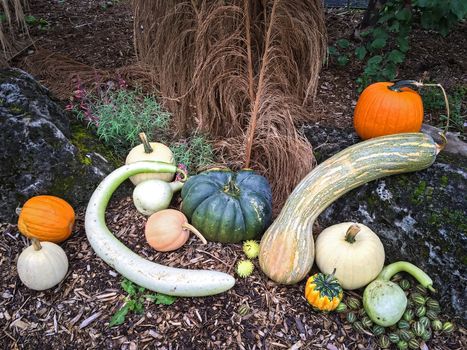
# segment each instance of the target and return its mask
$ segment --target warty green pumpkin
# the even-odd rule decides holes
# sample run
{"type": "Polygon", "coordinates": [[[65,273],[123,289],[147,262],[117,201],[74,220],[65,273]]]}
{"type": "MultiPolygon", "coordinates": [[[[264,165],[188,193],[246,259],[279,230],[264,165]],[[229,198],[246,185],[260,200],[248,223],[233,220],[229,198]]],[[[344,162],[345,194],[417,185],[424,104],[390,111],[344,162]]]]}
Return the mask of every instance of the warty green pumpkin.
{"type": "Polygon", "coordinates": [[[191,177],[187,180],[181,191],[182,203],[181,210],[208,241],[213,241],[225,243],[237,243],[244,240],[253,239],[260,236],[272,222],[272,194],[270,186],[266,178],[249,169],[245,169],[238,172],[234,172],[228,169],[215,168],[191,177]]]}
{"type": "Polygon", "coordinates": [[[442,147],[436,144],[431,137],[422,133],[405,133],[379,137],[358,143],[343,150],[319,165],[306,176],[296,187],[287,200],[279,215],[261,238],[259,261],[262,270],[270,279],[283,284],[294,284],[305,278],[314,263],[314,242],[312,232],[313,223],[320,213],[334,201],[352,189],[370,181],[389,175],[420,170],[428,167],[434,162],[437,155],[442,147]]]}

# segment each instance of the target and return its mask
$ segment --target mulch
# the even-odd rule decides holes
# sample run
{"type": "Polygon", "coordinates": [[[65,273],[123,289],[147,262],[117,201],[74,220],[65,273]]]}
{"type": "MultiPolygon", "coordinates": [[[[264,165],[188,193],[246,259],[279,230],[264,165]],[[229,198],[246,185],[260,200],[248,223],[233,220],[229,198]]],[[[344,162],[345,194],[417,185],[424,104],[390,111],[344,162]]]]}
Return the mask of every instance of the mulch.
{"type": "MultiPolygon", "coordinates": [[[[236,287],[225,293],[207,298],[178,298],[173,305],[157,305],[149,300],[144,301],[144,314],[129,314],[123,325],[110,328],[108,324],[112,316],[125,302],[126,294],[120,287],[122,277],[95,255],[86,238],[83,224],[85,208],[77,208],[77,220],[72,237],[62,244],[69,258],[70,268],[67,276],[59,286],[43,292],[30,291],[20,282],[16,270],[16,259],[29,242],[18,233],[16,225],[0,223],[0,349],[292,349],[378,349],[377,338],[370,334],[356,332],[342,314],[332,313],[324,314],[313,311],[303,296],[305,281],[292,286],[281,286],[271,281],[260,271],[257,261],[253,275],[245,279],[236,278],[236,287]]],[[[45,18],[50,25],[48,29],[31,28],[31,33],[36,46],[67,55],[78,61],[103,69],[119,67],[133,63],[135,59],[132,34],[133,26],[131,9],[127,1],[53,1],[38,0],[30,2],[30,12],[38,18],[45,18]]],[[[129,195],[112,200],[107,212],[108,226],[116,236],[137,253],[161,264],[192,269],[214,269],[233,274],[235,262],[244,257],[239,244],[210,243],[203,245],[193,236],[183,248],[171,253],[156,253],[144,241],[144,217],[136,211],[129,195]]],[[[412,40],[413,51],[401,72],[402,77],[419,78],[429,69],[432,78],[450,87],[465,81],[465,38],[461,29],[453,33],[450,39],[430,40],[430,33],[415,31],[418,40],[412,40]]],[[[341,68],[331,62],[323,69],[316,104],[318,121],[323,124],[332,124],[344,127],[351,127],[352,111],[357,99],[355,80],[360,68],[356,62],[341,68]]],[[[330,42],[345,34],[350,36],[353,27],[361,16],[360,12],[331,10],[327,14],[330,42]]],[[[436,333],[426,346],[430,349],[467,349],[466,329],[457,326],[452,334],[436,333]]],[[[33,46],[27,54],[33,54],[33,46]]]]}

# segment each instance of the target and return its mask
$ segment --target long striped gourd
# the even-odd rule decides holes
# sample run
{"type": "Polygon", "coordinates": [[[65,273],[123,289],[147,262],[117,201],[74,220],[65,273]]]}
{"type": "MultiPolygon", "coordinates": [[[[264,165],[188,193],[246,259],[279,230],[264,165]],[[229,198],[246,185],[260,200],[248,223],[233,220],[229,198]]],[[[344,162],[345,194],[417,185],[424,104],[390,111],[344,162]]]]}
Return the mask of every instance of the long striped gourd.
{"type": "Polygon", "coordinates": [[[422,133],[404,133],[380,137],[361,142],[347,148],[323,162],[308,174],[297,186],[287,200],[279,215],[263,236],[261,241],[259,259],[260,267],[267,276],[278,283],[287,284],[297,283],[305,277],[313,265],[314,257],[314,242],[312,232],[313,223],[320,213],[334,201],[349,191],[365,183],[388,175],[416,171],[429,167],[435,160],[440,148],[431,137],[422,133]]]}

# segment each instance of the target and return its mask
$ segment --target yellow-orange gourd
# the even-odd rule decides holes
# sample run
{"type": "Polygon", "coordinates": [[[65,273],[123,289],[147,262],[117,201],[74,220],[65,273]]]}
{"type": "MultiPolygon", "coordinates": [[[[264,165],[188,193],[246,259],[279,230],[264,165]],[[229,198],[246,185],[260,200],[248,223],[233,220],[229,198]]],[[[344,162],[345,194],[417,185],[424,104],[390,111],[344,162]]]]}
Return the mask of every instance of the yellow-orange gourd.
{"type": "Polygon", "coordinates": [[[391,82],[380,82],[372,84],[365,88],[358,100],[354,113],[354,127],[358,135],[364,140],[380,136],[401,133],[420,131],[423,120],[423,104],[420,95],[415,91],[409,88],[410,84],[402,81],[395,84],[391,82]]]}
{"type": "Polygon", "coordinates": [[[322,311],[331,311],[337,308],[343,297],[343,290],[338,280],[334,276],[334,274],[317,273],[308,278],[305,287],[305,297],[310,305],[315,309],[322,311]]]}
{"type": "Polygon", "coordinates": [[[41,241],[47,241],[57,243],[64,241],[71,235],[73,226],[75,221],[75,212],[69,203],[58,197],[47,195],[39,195],[31,198],[24,204],[19,215],[18,224],[19,231],[24,235],[30,238],[35,238],[41,241]]]}

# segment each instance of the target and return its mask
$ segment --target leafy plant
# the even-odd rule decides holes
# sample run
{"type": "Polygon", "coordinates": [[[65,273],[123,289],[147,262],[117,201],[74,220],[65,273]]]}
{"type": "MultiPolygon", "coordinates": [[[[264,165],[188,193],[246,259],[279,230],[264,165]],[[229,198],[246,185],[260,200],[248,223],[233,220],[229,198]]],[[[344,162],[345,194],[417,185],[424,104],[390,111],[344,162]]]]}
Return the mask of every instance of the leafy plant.
{"type": "Polygon", "coordinates": [[[118,88],[111,84],[99,87],[96,93],[91,93],[79,85],[74,94],[72,101],[66,108],[76,113],[78,118],[88,123],[88,126],[95,128],[96,133],[105,143],[113,148],[118,154],[123,155],[127,153],[129,149],[140,142],[138,134],[143,131],[147,134],[149,139],[155,140],[157,132],[162,133],[168,129],[170,121],[170,114],[162,108],[153,95],[144,95],[140,90],[127,90],[125,81],[120,81],[118,88]]]}
{"type": "MultiPolygon", "coordinates": [[[[456,88],[453,92],[449,94],[450,114],[450,121],[451,129],[460,133],[463,138],[466,138],[465,131],[466,124],[465,107],[463,104],[467,95],[467,86],[463,85],[456,88]]],[[[445,110],[445,103],[442,96],[432,89],[421,89],[421,94],[425,108],[429,110],[437,112],[445,110]]],[[[446,124],[447,120],[446,114],[440,114],[439,119],[439,126],[442,127],[446,124]]]]}
{"type": "Polygon", "coordinates": [[[36,18],[35,16],[29,15],[27,16],[25,16],[25,21],[29,26],[36,27],[41,30],[45,30],[49,29],[50,25],[48,21],[42,18],[36,18]]]}
{"type": "Polygon", "coordinates": [[[183,141],[174,143],[169,146],[173,153],[177,163],[183,163],[189,170],[191,174],[198,169],[214,163],[214,155],[212,147],[203,135],[197,134],[183,141]]]}
{"type": "Polygon", "coordinates": [[[121,287],[127,294],[124,305],[113,315],[110,321],[109,327],[124,324],[126,317],[129,312],[133,312],[139,314],[143,313],[144,309],[144,300],[151,300],[157,304],[170,305],[174,303],[176,299],[176,297],[171,296],[159,293],[151,294],[143,294],[146,289],[135,284],[131,281],[125,278],[121,283],[121,287]]]}
{"type": "Polygon", "coordinates": [[[396,79],[398,66],[405,61],[406,55],[410,47],[408,39],[414,23],[419,23],[424,29],[435,30],[445,37],[455,24],[464,19],[467,13],[467,6],[464,1],[460,0],[447,1],[443,0],[413,0],[409,7],[406,0],[388,0],[380,11],[378,20],[376,25],[361,33],[362,42],[358,44],[352,43],[345,39],[338,39],[334,45],[328,49],[329,54],[335,57],[338,64],[344,66],[350,61],[352,56],[358,60],[367,62],[363,72],[357,80],[360,92],[366,86],[375,81],[387,81],[396,79]]]}

